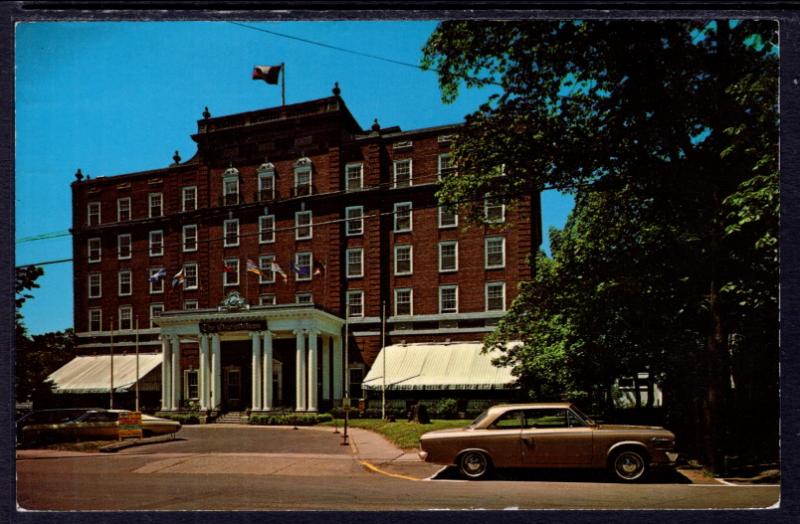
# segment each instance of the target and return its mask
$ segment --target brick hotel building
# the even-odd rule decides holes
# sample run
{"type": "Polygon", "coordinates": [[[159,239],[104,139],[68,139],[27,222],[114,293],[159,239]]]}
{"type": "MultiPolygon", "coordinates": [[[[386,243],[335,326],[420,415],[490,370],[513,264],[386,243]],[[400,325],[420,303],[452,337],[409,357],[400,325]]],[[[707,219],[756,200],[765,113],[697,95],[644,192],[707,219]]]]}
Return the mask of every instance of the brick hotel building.
{"type": "Polygon", "coordinates": [[[137,347],[141,357],[132,382],[138,381],[145,409],[170,411],[190,408],[208,411],[290,409],[300,411],[324,410],[340,403],[348,383],[351,397],[361,397],[361,383],[377,361],[383,345],[402,348],[423,346],[443,356],[447,347],[482,340],[515,297],[518,282],[532,278],[528,255],[538,249],[541,239],[539,196],[534,194],[512,210],[488,200],[483,204],[491,225],[462,229],[457,215],[437,206],[438,177],[452,169],[451,142],[459,124],[405,131],[397,127],[362,129],[347,108],[337,87],[330,98],[214,118],[205,110],[192,138],[197,144],[197,154],[183,163],[176,152],[172,165],[148,171],[88,179],[78,172],[72,185],[74,272],[74,320],[81,356],[52,376],[55,391],[93,393],[131,391],[132,356],[137,347]],[[103,384],[88,384],[86,368],[92,366],[103,384]],[[104,377],[113,352],[113,385],[104,377]],[[381,313],[386,303],[386,330],[382,333],[381,313]]]}

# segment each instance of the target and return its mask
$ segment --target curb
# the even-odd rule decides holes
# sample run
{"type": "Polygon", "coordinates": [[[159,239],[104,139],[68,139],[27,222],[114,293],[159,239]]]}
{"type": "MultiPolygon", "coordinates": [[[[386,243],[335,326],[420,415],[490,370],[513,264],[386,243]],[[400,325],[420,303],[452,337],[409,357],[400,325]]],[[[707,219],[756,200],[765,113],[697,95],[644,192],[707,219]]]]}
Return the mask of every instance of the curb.
{"type": "Polygon", "coordinates": [[[173,434],[132,440],[125,440],[104,446],[98,449],[98,452],[113,453],[126,448],[171,441],[176,439],[174,432],[173,434]]]}

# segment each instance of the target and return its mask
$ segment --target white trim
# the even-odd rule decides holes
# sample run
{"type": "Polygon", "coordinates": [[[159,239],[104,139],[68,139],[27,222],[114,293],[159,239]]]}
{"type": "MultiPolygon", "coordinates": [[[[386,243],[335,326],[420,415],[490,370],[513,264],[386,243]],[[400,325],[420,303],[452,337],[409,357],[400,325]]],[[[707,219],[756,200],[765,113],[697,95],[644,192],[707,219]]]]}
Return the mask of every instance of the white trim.
{"type": "Polygon", "coordinates": [[[494,281],[490,282],[486,282],[484,287],[485,303],[485,311],[489,312],[490,311],[494,312],[499,311],[506,311],[506,283],[501,281],[494,281]],[[496,286],[501,285],[502,295],[502,309],[489,309],[489,286],[496,286]]]}
{"type": "Polygon", "coordinates": [[[449,153],[440,153],[437,158],[437,180],[441,180],[443,172],[449,173],[453,171],[454,163],[450,167],[444,168],[447,170],[443,171],[442,162],[443,158],[453,159],[453,155],[449,153]]]}
{"type": "Polygon", "coordinates": [[[408,276],[413,274],[413,244],[396,244],[394,247],[394,259],[393,270],[395,276],[408,276]],[[409,271],[405,272],[400,272],[397,270],[398,254],[398,249],[404,249],[408,247],[409,257],[409,271]]]}
{"type": "Polygon", "coordinates": [[[345,260],[346,278],[362,278],[364,275],[364,252],[363,248],[359,247],[355,248],[346,249],[345,256],[345,260]],[[355,274],[350,274],[350,254],[358,251],[359,257],[359,273],[355,274]]]}
{"type": "Polygon", "coordinates": [[[312,281],[313,265],[313,252],[296,252],[295,255],[295,260],[294,262],[295,266],[298,270],[302,267],[299,263],[299,258],[302,256],[307,255],[309,260],[308,265],[309,270],[307,277],[303,277],[297,273],[293,271],[296,281],[312,281]]]}
{"type": "Polygon", "coordinates": [[[447,229],[454,228],[458,227],[458,212],[453,213],[454,222],[451,224],[443,224],[442,219],[443,211],[446,209],[445,206],[437,206],[437,225],[439,229],[447,229]]]}
{"type": "Polygon", "coordinates": [[[120,305],[118,308],[118,331],[129,331],[133,330],[134,325],[133,314],[133,307],[130,305],[120,305]],[[122,327],[123,310],[129,312],[129,317],[128,319],[129,323],[129,327],[125,328],[122,327]]]}
{"type": "Polygon", "coordinates": [[[295,295],[295,303],[297,304],[308,305],[313,305],[313,293],[311,292],[307,292],[303,291],[305,292],[297,292],[295,295]],[[307,296],[308,297],[308,301],[300,302],[300,298],[302,297],[306,297],[307,296]]]}
{"type": "Polygon", "coordinates": [[[364,294],[363,290],[348,290],[346,293],[346,314],[348,318],[363,318],[365,313],[364,294]],[[358,296],[360,301],[360,314],[351,315],[350,312],[351,300],[351,296],[358,296]]]}
{"type": "Polygon", "coordinates": [[[363,189],[363,162],[350,162],[345,165],[345,191],[354,191],[358,190],[363,189]],[[358,167],[358,187],[351,188],[349,185],[349,174],[350,168],[358,167]]]}
{"type": "Polygon", "coordinates": [[[260,244],[275,243],[275,214],[272,215],[263,215],[259,216],[258,223],[258,240],[260,244]],[[264,222],[271,219],[272,224],[270,228],[265,227],[264,222]],[[265,240],[264,234],[267,230],[271,233],[269,237],[265,240]]]}
{"type": "Polygon", "coordinates": [[[387,333],[391,336],[430,335],[434,335],[454,333],[482,333],[494,331],[494,327],[490,326],[485,327],[453,328],[445,328],[423,329],[419,330],[415,329],[407,330],[392,330],[387,333]]]}
{"type": "Polygon", "coordinates": [[[148,252],[150,257],[163,256],[164,252],[164,230],[153,230],[149,232],[148,241],[148,252]],[[154,244],[153,239],[153,234],[159,234],[161,238],[159,243],[160,247],[160,251],[154,253],[153,248],[154,244]]]}
{"type": "Polygon", "coordinates": [[[87,308],[87,328],[89,332],[102,332],[102,308],[98,307],[87,308]],[[99,318],[98,323],[100,328],[96,330],[92,330],[92,315],[93,311],[99,313],[99,318]]]}
{"type": "Polygon", "coordinates": [[[184,276],[185,280],[184,286],[184,290],[195,290],[199,288],[199,264],[195,262],[185,262],[183,265],[184,276]],[[187,267],[194,267],[195,279],[196,282],[194,286],[190,286],[188,283],[189,281],[187,267]]]}
{"type": "Polygon", "coordinates": [[[183,310],[198,310],[199,308],[199,301],[196,299],[187,299],[189,300],[184,300],[183,305],[183,310]],[[192,307],[186,307],[190,305],[192,305],[192,307]]]}
{"type": "Polygon", "coordinates": [[[259,277],[259,284],[271,284],[275,283],[275,272],[271,268],[271,262],[275,260],[275,255],[259,255],[259,269],[263,272],[259,277]],[[267,274],[271,275],[271,279],[266,277],[267,274]],[[266,261],[266,267],[264,262],[266,261]]]}
{"type": "Polygon", "coordinates": [[[506,258],[506,250],[505,248],[506,244],[504,236],[491,236],[489,237],[485,237],[484,246],[484,268],[488,270],[489,269],[500,269],[505,268],[506,258]],[[499,265],[489,265],[489,245],[490,241],[494,241],[498,239],[502,240],[501,241],[501,250],[502,260],[499,265]]]}
{"type": "Polygon", "coordinates": [[[199,230],[197,224],[187,224],[182,227],[181,248],[182,252],[196,252],[198,248],[199,230]],[[187,249],[186,244],[187,237],[186,233],[188,229],[193,229],[194,233],[193,238],[193,248],[187,249]]]}
{"type": "Polygon", "coordinates": [[[102,273],[98,272],[88,273],[87,286],[87,295],[89,299],[98,298],[102,298],[102,273]],[[92,278],[97,276],[97,289],[100,294],[94,295],[92,293],[92,278]]]}
{"type": "Polygon", "coordinates": [[[308,196],[313,194],[313,165],[310,159],[305,157],[300,159],[296,162],[293,170],[294,176],[294,196],[308,196]],[[304,175],[308,174],[308,183],[301,186],[298,182],[300,175],[304,175]],[[301,187],[307,187],[307,192],[298,190],[301,187]]]}
{"type": "Polygon", "coordinates": [[[197,209],[197,198],[198,194],[197,190],[197,186],[183,186],[181,190],[181,208],[182,212],[193,211],[197,209]],[[187,190],[192,190],[194,197],[193,199],[194,203],[194,207],[188,209],[186,205],[187,201],[186,194],[187,194],[187,190]]]}
{"type": "Polygon", "coordinates": [[[121,198],[117,198],[117,222],[130,221],[132,218],[132,210],[131,197],[123,197],[121,198]],[[122,219],[122,203],[127,201],[127,218],[122,219]]]}
{"type": "Polygon", "coordinates": [[[411,158],[406,158],[404,159],[398,159],[393,161],[393,188],[404,187],[409,187],[413,186],[413,162],[411,158]],[[398,186],[397,176],[398,174],[398,165],[402,164],[408,164],[408,181],[407,185],[398,186]]]}
{"type": "Polygon", "coordinates": [[[101,262],[102,258],[102,241],[100,237],[93,237],[87,239],[87,263],[94,263],[101,262]],[[96,251],[97,255],[96,259],[92,258],[92,244],[96,241],[97,247],[96,251]]]}
{"type": "Polygon", "coordinates": [[[183,386],[184,384],[183,399],[186,400],[199,400],[200,396],[200,376],[199,369],[189,368],[183,370],[183,386]],[[198,395],[193,397],[189,395],[189,382],[188,378],[190,373],[194,374],[197,378],[196,387],[198,395]]]}
{"type": "Polygon", "coordinates": [[[158,192],[159,193],[148,193],[148,214],[149,218],[155,218],[164,216],[164,201],[162,193],[158,192]],[[158,207],[160,212],[157,216],[153,214],[154,205],[153,203],[154,197],[158,197],[158,207]]]}
{"type": "Polygon", "coordinates": [[[102,223],[101,218],[101,202],[97,201],[93,201],[91,202],[87,202],[87,226],[99,225],[102,223]],[[92,224],[92,216],[96,215],[91,211],[96,208],[96,214],[97,220],[96,224],[92,224]]]}
{"type": "Polygon", "coordinates": [[[413,288],[394,288],[394,307],[393,309],[395,318],[396,317],[410,318],[413,317],[413,288]],[[402,291],[409,291],[409,313],[406,315],[401,315],[397,313],[398,299],[398,292],[402,291]]]}
{"type": "Polygon", "coordinates": [[[393,207],[393,232],[398,233],[409,232],[413,231],[413,206],[412,202],[396,202],[393,207]],[[408,229],[398,229],[397,223],[398,217],[398,207],[407,207],[408,209],[409,226],[408,229]]]}
{"type": "Polygon", "coordinates": [[[118,270],[118,296],[131,296],[133,291],[133,278],[131,270],[118,270]],[[128,275],[129,288],[129,292],[125,293],[122,292],[122,285],[123,277],[124,273],[128,275]]]}
{"type": "Polygon", "coordinates": [[[440,285],[438,288],[438,310],[440,314],[451,314],[458,313],[458,305],[459,299],[458,294],[458,287],[460,286],[453,284],[455,285],[440,285]],[[455,289],[455,311],[450,311],[444,312],[442,306],[442,292],[448,289],[455,289]]]}
{"type": "Polygon", "coordinates": [[[161,308],[161,312],[163,313],[164,309],[164,303],[150,303],[149,306],[149,323],[150,329],[154,329],[155,327],[153,320],[154,316],[153,311],[156,306],[161,308]]]}
{"type": "MultiPolygon", "coordinates": [[[[453,313],[447,313],[445,314],[423,314],[415,315],[410,319],[404,316],[397,318],[392,316],[387,319],[387,323],[412,321],[415,322],[427,322],[449,320],[453,320],[453,313]]],[[[479,319],[489,320],[498,319],[504,316],[505,312],[495,311],[485,312],[487,311],[479,311],[477,312],[464,312],[456,314],[458,320],[481,320],[479,319]]],[[[373,322],[379,322],[380,320],[377,316],[373,322]]]]}
{"type": "Polygon", "coordinates": [[[275,294],[273,293],[261,293],[263,294],[259,294],[259,305],[276,305],[277,303],[277,299],[275,294]],[[271,301],[269,303],[265,303],[265,298],[268,298],[266,297],[271,297],[271,301]]]}
{"type": "Polygon", "coordinates": [[[235,266],[236,271],[235,274],[235,282],[229,281],[229,275],[234,274],[228,272],[223,269],[223,287],[238,286],[240,279],[240,262],[238,257],[228,257],[223,259],[223,265],[226,266],[230,265],[235,266]]]}
{"type": "Polygon", "coordinates": [[[127,260],[132,258],[133,243],[132,242],[132,235],[129,233],[122,234],[117,234],[117,260],[127,260]],[[127,238],[127,244],[128,252],[127,256],[123,256],[122,251],[124,238],[127,238]]]}
{"type": "Polygon", "coordinates": [[[438,243],[438,247],[437,251],[438,255],[438,269],[439,273],[452,273],[458,271],[459,263],[459,244],[457,240],[451,240],[449,241],[442,241],[438,243]],[[454,266],[451,268],[443,268],[443,262],[442,249],[448,246],[454,246],[454,266]]]}
{"type": "Polygon", "coordinates": [[[505,204],[491,204],[488,202],[492,199],[488,198],[484,198],[484,219],[490,224],[499,224],[504,223],[506,219],[505,214],[505,204]],[[496,207],[499,205],[501,210],[501,215],[500,219],[494,220],[489,219],[489,207],[496,207]]]}
{"type": "Polygon", "coordinates": [[[364,206],[349,206],[345,208],[345,236],[362,236],[364,233],[364,206]],[[351,219],[349,214],[351,210],[359,210],[359,216],[351,219]],[[357,223],[358,231],[355,232],[351,230],[351,224],[357,223]]]}
{"type": "Polygon", "coordinates": [[[265,190],[264,185],[264,181],[268,179],[271,180],[271,193],[266,200],[274,200],[275,196],[276,182],[276,178],[274,170],[267,170],[261,171],[259,167],[258,176],[258,192],[259,200],[262,200],[262,194],[265,190]]]}
{"type": "Polygon", "coordinates": [[[223,247],[235,247],[239,246],[240,242],[240,236],[239,219],[226,219],[223,223],[223,247]],[[235,242],[229,242],[228,235],[228,224],[235,224],[235,242]]]}
{"type": "Polygon", "coordinates": [[[295,240],[307,240],[313,238],[313,214],[311,210],[307,210],[303,211],[299,211],[295,212],[295,240]],[[299,225],[299,216],[308,216],[308,225],[299,225]],[[308,227],[308,236],[300,236],[301,228],[305,228],[308,227]]]}

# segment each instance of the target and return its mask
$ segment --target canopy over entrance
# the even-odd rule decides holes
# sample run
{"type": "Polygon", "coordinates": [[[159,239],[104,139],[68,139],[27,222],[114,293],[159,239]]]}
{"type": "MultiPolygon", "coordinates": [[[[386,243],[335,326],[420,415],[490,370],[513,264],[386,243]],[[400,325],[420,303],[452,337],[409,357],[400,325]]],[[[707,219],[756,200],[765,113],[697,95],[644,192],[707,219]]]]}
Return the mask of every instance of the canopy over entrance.
{"type": "Polygon", "coordinates": [[[516,378],[511,375],[511,368],[494,366],[491,362],[493,355],[481,353],[483,345],[479,343],[455,343],[433,344],[390,345],[382,349],[362,384],[363,389],[380,391],[384,384],[384,356],[387,369],[385,383],[387,390],[472,390],[507,389],[516,387],[516,378]]]}
{"type": "MultiPolygon", "coordinates": [[[[54,393],[108,393],[111,386],[111,355],[98,355],[96,356],[79,356],[48,376],[46,382],[50,382],[54,393]]],[[[137,378],[136,369],[136,355],[113,355],[113,383],[115,392],[125,392],[130,390],[138,380],[140,380],[162,363],[162,354],[139,354],[139,372],[137,378]]]]}

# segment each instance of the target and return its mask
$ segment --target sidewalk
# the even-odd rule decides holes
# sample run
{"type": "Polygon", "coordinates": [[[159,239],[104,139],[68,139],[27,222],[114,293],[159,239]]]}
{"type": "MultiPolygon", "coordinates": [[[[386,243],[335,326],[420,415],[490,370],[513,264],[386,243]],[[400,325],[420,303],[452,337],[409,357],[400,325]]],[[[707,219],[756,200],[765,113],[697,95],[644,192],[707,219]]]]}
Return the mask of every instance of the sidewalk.
{"type": "Polygon", "coordinates": [[[442,465],[427,463],[421,460],[416,451],[405,452],[390,442],[380,434],[360,428],[348,428],[349,441],[355,455],[368,469],[377,470],[383,473],[413,480],[423,480],[429,478],[442,469],[442,465]]]}

